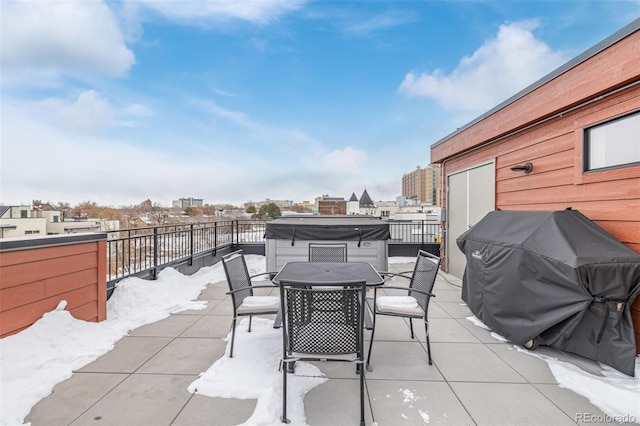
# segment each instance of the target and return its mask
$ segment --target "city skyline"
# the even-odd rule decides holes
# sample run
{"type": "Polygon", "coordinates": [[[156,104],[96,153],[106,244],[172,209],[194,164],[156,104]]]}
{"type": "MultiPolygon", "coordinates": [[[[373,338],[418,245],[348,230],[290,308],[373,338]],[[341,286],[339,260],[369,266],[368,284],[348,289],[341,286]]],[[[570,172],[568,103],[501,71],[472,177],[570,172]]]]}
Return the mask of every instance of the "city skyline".
{"type": "Polygon", "coordinates": [[[177,197],[199,197],[217,204],[240,205],[249,200],[262,199],[311,201],[322,194],[345,198],[366,188],[374,200],[394,200],[401,192],[402,175],[430,163],[428,147],[640,16],[640,1],[490,1],[486,2],[436,1],[268,1],[258,2],[214,1],[160,2],[154,1],[82,2],[8,0],[0,3],[2,87],[0,205],[28,204],[34,199],[52,203],[92,201],[105,206],[131,205],[149,199],[167,206],[177,197]]]}
{"type": "MultiPolygon", "coordinates": [[[[157,204],[163,208],[169,208],[182,207],[176,204],[181,203],[187,205],[190,200],[196,201],[192,206],[199,207],[206,207],[226,205],[241,208],[251,205],[265,204],[272,202],[279,204],[286,203],[292,205],[314,204],[319,199],[325,197],[332,199],[341,199],[347,202],[354,194],[359,201],[364,194],[365,188],[359,197],[354,190],[349,196],[332,195],[325,193],[316,195],[310,199],[303,200],[290,198],[275,199],[267,198],[263,198],[252,200],[246,200],[236,204],[207,200],[203,198],[191,196],[174,198],[165,204],[147,197],[131,204],[111,205],[113,204],[101,204],[91,199],[83,200],[77,203],[71,203],[63,199],[56,202],[42,200],[33,198],[29,202],[12,204],[8,203],[0,203],[0,205],[5,207],[23,205],[25,206],[51,204],[55,206],[63,204],[67,204],[71,207],[76,207],[85,203],[94,203],[100,207],[115,208],[129,208],[139,206],[146,203],[157,204]]],[[[397,202],[396,198],[387,200],[377,199],[373,201],[386,203],[391,202],[397,202]]]]}

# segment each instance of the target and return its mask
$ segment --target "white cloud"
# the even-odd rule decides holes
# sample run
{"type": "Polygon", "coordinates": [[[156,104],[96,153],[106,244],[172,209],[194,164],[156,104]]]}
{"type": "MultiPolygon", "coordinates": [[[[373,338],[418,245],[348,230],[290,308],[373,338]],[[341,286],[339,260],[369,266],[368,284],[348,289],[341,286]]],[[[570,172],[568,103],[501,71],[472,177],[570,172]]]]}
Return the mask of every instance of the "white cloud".
{"type": "Polygon", "coordinates": [[[20,77],[26,73],[31,78],[39,74],[46,75],[49,80],[60,74],[79,76],[89,73],[96,73],[117,76],[123,75],[135,62],[134,54],[124,45],[123,36],[110,9],[101,1],[42,1],[14,0],[3,1],[2,8],[0,31],[3,80],[10,83],[23,83],[28,82],[20,77]]]}
{"type": "Polygon", "coordinates": [[[372,197],[386,197],[365,175],[369,173],[363,166],[368,159],[367,153],[356,148],[348,147],[330,152],[312,137],[301,131],[282,131],[271,128],[267,134],[258,133],[267,144],[273,139],[277,143],[259,148],[247,147],[242,137],[233,143],[196,140],[187,132],[173,143],[192,147],[175,153],[165,139],[173,137],[151,129],[147,143],[103,137],[98,133],[78,132],[78,122],[64,126],[53,120],[42,120],[42,115],[65,116],[84,108],[110,112],[112,120],[118,120],[123,109],[114,108],[101,93],[89,91],[68,99],[51,99],[36,106],[32,103],[17,103],[3,98],[2,153],[2,166],[0,170],[1,202],[12,204],[39,199],[55,202],[64,201],[73,205],[88,200],[104,205],[126,205],[138,203],[148,198],[167,206],[172,199],[184,196],[201,197],[208,203],[227,202],[238,204],[248,200],[281,199],[308,200],[323,193],[347,197],[353,192],[360,193],[365,185],[369,185],[372,197]]]}
{"type": "Polygon", "coordinates": [[[137,117],[151,117],[155,115],[155,112],[148,107],[144,105],[140,104],[130,104],[121,110],[123,115],[137,117]]]}
{"type": "Polygon", "coordinates": [[[340,150],[335,150],[325,155],[323,159],[323,163],[326,170],[343,174],[354,174],[359,172],[361,165],[367,161],[368,156],[365,150],[358,150],[351,147],[347,147],[340,150]]]}
{"type": "MultiPolygon", "coordinates": [[[[0,203],[27,203],[34,199],[41,199],[53,202],[64,201],[73,205],[88,200],[104,205],[123,205],[136,204],[148,198],[168,206],[171,200],[184,196],[202,197],[208,202],[230,202],[239,204],[247,200],[270,198],[304,199],[327,190],[323,185],[335,175],[322,170],[312,182],[305,181],[305,176],[319,168],[309,160],[309,150],[288,149],[291,159],[285,168],[263,155],[262,149],[246,148],[241,139],[236,143],[222,145],[190,139],[188,132],[173,143],[184,145],[196,144],[193,149],[176,152],[163,149],[163,134],[151,131],[148,143],[143,143],[104,137],[98,133],[78,132],[80,123],[61,124],[60,117],[66,117],[82,105],[90,109],[107,111],[115,121],[120,114],[101,94],[89,91],[68,99],[52,99],[36,104],[2,99],[2,166],[0,170],[0,203]],[[50,114],[53,119],[43,120],[42,115],[50,114]]],[[[97,126],[99,121],[86,120],[97,126]]]]}
{"type": "Polygon", "coordinates": [[[238,19],[260,24],[271,22],[286,13],[299,9],[307,0],[264,0],[258,1],[236,0],[201,0],[171,1],[141,0],[140,2],[159,13],[168,19],[185,22],[215,19],[223,20],[230,19],[238,19]]]}
{"type": "Polygon", "coordinates": [[[215,87],[210,87],[210,90],[214,93],[220,96],[232,98],[244,97],[244,96],[229,92],[219,89],[215,87]]]}
{"type": "Polygon", "coordinates": [[[114,111],[114,118],[110,125],[117,127],[122,127],[133,128],[138,127],[142,124],[144,119],[147,119],[155,116],[155,111],[144,105],[140,104],[130,104],[120,109],[114,111]]]}
{"type": "Polygon", "coordinates": [[[438,69],[432,72],[408,72],[399,88],[400,92],[408,96],[419,96],[435,98],[447,110],[481,112],[494,106],[516,93],[562,64],[566,61],[561,53],[552,51],[545,43],[537,39],[532,32],[537,26],[536,21],[523,21],[500,26],[497,36],[487,41],[470,56],[463,57],[457,67],[450,74],[438,69]]]}
{"type": "Polygon", "coordinates": [[[75,93],[71,96],[64,98],[48,98],[42,101],[32,104],[30,108],[32,116],[36,116],[41,121],[71,132],[96,132],[111,126],[128,127],[136,127],[141,119],[149,118],[155,115],[154,111],[142,104],[133,103],[117,109],[106,97],[94,90],[86,90],[75,93]]]}
{"type": "Polygon", "coordinates": [[[358,34],[368,34],[377,31],[384,30],[416,21],[416,17],[412,14],[404,13],[396,11],[389,11],[385,13],[373,16],[369,18],[346,24],[343,29],[347,32],[358,34]]]}
{"type": "Polygon", "coordinates": [[[212,120],[223,119],[223,122],[230,123],[245,129],[256,129],[260,126],[253,122],[244,112],[232,110],[221,106],[215,102],[207,99],[202,99],[190,98],[189,102],[206,113],[209,114],[212,120]]]}
{"type": "MultiPolygon", "coordinates": [[[[127,141],[107,138],[90,134],[79,134],[40,119],[33,110],[27,110],[24,105],[13,104],[3,101],[2,150],[2,165],[0,175],[2,202],[11,203],[27,202],[40,198],[53,202],[64,201],[74,204],[87,200],[91,200],[103,205],[125,205],[138,203],[147,198],[167,204],[173,199],[182,196],[203,196],[212,201],[211,193],[212,189],[211,180],[216,176],[225,176],[224,181],[237,182],[240,187],[250,187],[255,178],[240,167],[235,159],[206,154],[190,159],[163,150],[154,145],[138,146],[127,141]]],[[[237,195],[237,188],[232,185],[218,185],[213,188],[220,199],[237,195]]],[[[253,167],[248,159],[247,167],[253,167]]]]}
{"type": "Polygon", "coordinates": [[[77,97],[70,99],[49,98],[36,104],[36,109],[40,111],[43,120],[52,122],[72,131],[80,131],[80,132],[100,130],[110,125],[113,119],[114,113],[110,103],[102,96],[93,90],[89,90],[78,93],[77,97]]]}

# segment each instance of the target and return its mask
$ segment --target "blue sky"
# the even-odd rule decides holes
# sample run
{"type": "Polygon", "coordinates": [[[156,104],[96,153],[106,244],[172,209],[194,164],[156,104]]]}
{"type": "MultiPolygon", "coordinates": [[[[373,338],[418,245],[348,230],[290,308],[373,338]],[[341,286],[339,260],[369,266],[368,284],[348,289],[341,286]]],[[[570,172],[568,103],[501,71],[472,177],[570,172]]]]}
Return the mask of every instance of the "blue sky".
{"type": "Polygon", "coordinates": [[[86,200],[109,206],[134,205],[148,198],[167,206],[177,197],[202,197],[206,203],[239,203],[267,199],[312,200],[322,194],[347,198],[353,193],[360,197],[365,187],[374,200],[392,200],[401,193],[402,174],[429,164],[429,146],[639,17],[640,0],[580,1],[278,1],[274,0],[224,1],[1,1],[1,145],[0,203],[5,204],[29,203],[34,199],[75,204],[86,200]]]}

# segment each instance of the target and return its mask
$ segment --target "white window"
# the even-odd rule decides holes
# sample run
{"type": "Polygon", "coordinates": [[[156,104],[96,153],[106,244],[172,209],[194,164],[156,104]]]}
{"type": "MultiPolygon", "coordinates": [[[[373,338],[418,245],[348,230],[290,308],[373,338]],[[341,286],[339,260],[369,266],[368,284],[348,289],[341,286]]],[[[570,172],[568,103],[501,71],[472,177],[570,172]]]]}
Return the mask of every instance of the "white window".
{"type": "Polygon", "coordinates": [[[607,169],[640,164],[640,111],[585,129],[584,134],[584,171],[607,169]]]}

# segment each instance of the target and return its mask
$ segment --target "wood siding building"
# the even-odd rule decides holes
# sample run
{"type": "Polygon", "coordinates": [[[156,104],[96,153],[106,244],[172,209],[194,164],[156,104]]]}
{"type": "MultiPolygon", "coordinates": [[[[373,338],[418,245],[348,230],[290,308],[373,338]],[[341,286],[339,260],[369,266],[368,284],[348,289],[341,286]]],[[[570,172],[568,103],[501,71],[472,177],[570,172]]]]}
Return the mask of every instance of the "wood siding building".
{"type": "Polygon", "coordinates": [[[318,214],[323,215],[347,215],[347,202],[344,200],[318,200],[318,214]]]}
{"type": "Polygon", "coordinates": [[[30,326],[46,313],[55,309],[63,299],[67,302],[65,308],[74,318],[96,322],[105,320],[107,315],[106,308],[107,295],[106,282],[106,234],[77,234],[27,239],[0,239],[0,338],[16,333],[30,326]]]}
{"type": "MultiPolygon", "coordinates": [[[[465,261],[455,242],[456,238],[491,210],[560,210],[570,207],[581,212],[634,251],[640,252],[640,18],[587,51],[460,129],[431,146],[431,162],[441,164],[442,180],[441,205],[447,207],[446,239],[442,254],[444,267],[454,275],[461,276],[465,261]],[[609,138],[607,150],[624,158],[616,163],[594,167],[590,166],[591,157],[599,155],[591,136],[593,129],[625,122],[625,140],[609,138]],[[511,168],[531,163],[533,168],[530,173],[511,168]]],[[[632,309],[638,344],[640,342],[640,297],[632,309]]]]}

